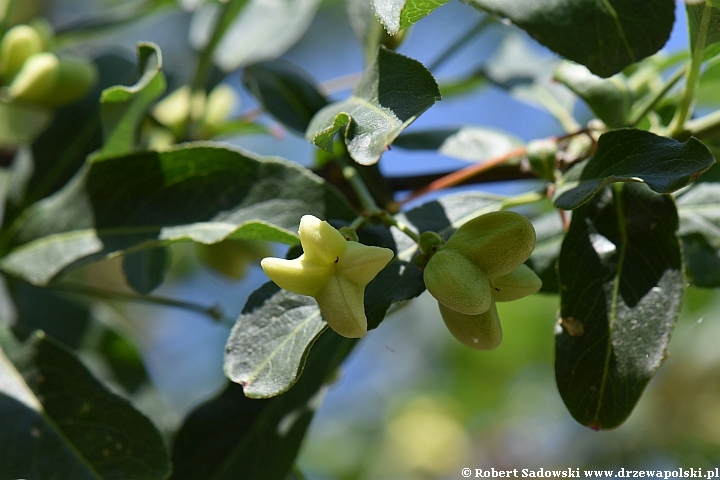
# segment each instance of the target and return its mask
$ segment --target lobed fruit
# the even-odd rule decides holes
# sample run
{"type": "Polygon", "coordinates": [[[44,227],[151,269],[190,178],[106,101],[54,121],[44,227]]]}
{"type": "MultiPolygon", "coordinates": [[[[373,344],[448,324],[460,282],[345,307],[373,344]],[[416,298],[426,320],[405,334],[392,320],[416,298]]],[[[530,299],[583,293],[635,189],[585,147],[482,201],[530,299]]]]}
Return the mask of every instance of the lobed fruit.
{"type": "Polygon", "coordinates": [[[33,55],[42,52],[44,48],[43,40],[39,33],[32,27],[28,25],[18,25],[7,31],[0,43],[0,73],[6,83],[10,83],[15,76],[20,70],[26,60],[33,55]]]}
{"type": "Polygon", "coordinates": [[[502,340],[502,329],[494,301],[485,313],[477,315],[466,315],[439,304],[440,312],[445,324],[452,335],[464,345],[477,350],[491,350],[497,348],[502,340]]]}

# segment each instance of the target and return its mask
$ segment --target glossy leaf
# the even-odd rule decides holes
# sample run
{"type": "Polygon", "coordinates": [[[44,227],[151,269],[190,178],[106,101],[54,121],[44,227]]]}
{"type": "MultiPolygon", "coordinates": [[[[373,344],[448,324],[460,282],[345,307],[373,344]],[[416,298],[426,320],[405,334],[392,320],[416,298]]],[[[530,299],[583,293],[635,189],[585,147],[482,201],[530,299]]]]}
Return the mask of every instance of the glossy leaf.
{"type": "Polygon", "coordinates": [[[29,367],[23,371],[24,381],[0,352],[0,415],[3,427],[0,431],[1,444],[14,448],[4,448],[0,458],[0,471],[9,478],[46,478],[101,479],[132,478],[163,479],[170,473],[170,466],[162,437],[150,421],[136,410],[125,400],[110,392],[93,377],[71,352],[40,333],[32,342],[29,367]]]}
{"type": "Polygon", "coordinates": [[[122,267],[128,284],[138,293],[145,295],[149,294],[159,286],[164,279],[166,271],[168,267],[168,253],[165,248],[157,248],[155,249],[147,250],[131,253],[123,257],[122,267]]]}
{"type": "Polygon", "coordinates": [[[296,243],[299,218],[308,213],[322,218],[352,220],[355,215],[344,200],[321,180],[302,167],[278,158],[264,158],[236,150],[201,143],[183,145],[164,152],[146,152],[95,162],[62,191],[33,207],[19,227],[15,239],[16,248],[0,262],[1,268],[32,283],[45,284],[65,269],[116,254],[157,247],[179,241],[193,241],[210,244],[229,238],[246,238],[281,242],[289,244],[296,243]]]}
{"type": "Polygon", "coordinates": [[[162,68],[162,55],[158,46],[151,43],[138,43],[138,66],[141,77],[136,84],[130,87],[122,86],[114,86],[103,91],[100,100],[105,143],[100,151],[94,158],[98,159],[128,154],[136,149],[137,143],[137,135],[140,125],[150,107],[164,92],[166,88],[166,83],[162,68]]]}
{"type": "Polygon", "coordinates": [[[382,23],[389,34],[393,35],[405,29],[431,13],[432,11],[448,2],[448,0],[372,0],[372,4],[377,16],[382,23]]]}
{"type": "Polygon", "coordinates": [[[436,83],[429,71],[419,62],[381,47],[375,63],[366,70],[350,98],[343,101],[330,104],[318,112],[313,118],[306,132],[306,138],[312,143],[328,151],[332,151],[334,135],[342,128],[346,126],[344,136],[349,154],[357,162],[363,165],[370,165],[376,163],[387,148],[398,135],[422,113],[440,99],[440,94],[436,83]]]}
{"type": "Polygon", "coordinates": [[[221,395],[199,407],[189,415],[175,438],[172,458],[174,466],[173,480],[194,480],[200,478],[211,480],[223,480],[228,478],[261,479],[286,478],[293,464],[309,423],[324,395],[324,384],[355,345],[355,341],[341,337],[330,330],[326,330],[317,340],[307,357],[304,373],[291,390],[271,399],[256,400],[245,397],[239,385],[230,384],[221,395]]]}
{"type": "Polygon", "coordinates": [[[613,192],[608,187],[573,213],[571,225],[562,246],[559,263],[561,289],[560,324],[556,331],[555,372],[558,389],[569,411],[578,422],[594,429],[609,429],[617,427],[628,417],[648,383],[664,360],[669,340],[679,313],[684,285],[680,245],[676,235],[678,217],[672,197],[656,195],[642,184],[617,185],[613,192]]]}
{"type": "Polygon", "coordinates": [[[594,0],[561,0],[552,2],[531,0],[464,0],[472,5],[501,17],[508,19],[529,33],[534,39],[562,56],[588,67],[591,72],[602,77],[608,77],[619,72],[627,66],[653,54],[663,47],[669,37],[675,18],[673,0],[658,0],[651,2],[638,2],[634,0],[609,0],[601,2],[594,0]]]}
{"type": "Polygon", "coordinates": [[[254,292],[232,330],[226,346],[225,364],[225,373],[232,381],[241,385],[246,396],[250,398],[267,398],[278,395],[288,390],[294,383],[302,370],[305,353],[312,345],[315,340],[327,326],[314,299],[283,290],[271,282],[254,292]]]}
{"type": "Polygon", "coordinates": [[[677,201],[678,210],[680,217],[679,235],[683,236],[695,234],[703,236],[709,245],[716,250],[720,250],[720,184],[713,182],[701,182],[680,196],[677,201]]]}
{"type": "Polygon", "coordinates": [[[242,80],[244,85],[248,88],[268,112],[285,126],[303,135],[313,116],[328,103],[324,96],[320,93],[312,79],[303,71],[288,62],[278,59],[250,65],[244,69],[242,80]]]}
{"type": "Polygon", "coordinates": [[[559,188],[554,200],[556,207],[568,210],[576,208],[590,199],[593,194],[605,186],[615,182],[642,182],[658,193],[667,194],[686,186],[714,164],[715,159],[708,149],[699,141],[693,137],[682,143],[670,138],[661,137],[646,131],[631,129],[624,129],[605,133],[600,137],[595,154],[587,163],[578,167],[583,168],[579,176],[579,181],[569,182],[559,188]]]}

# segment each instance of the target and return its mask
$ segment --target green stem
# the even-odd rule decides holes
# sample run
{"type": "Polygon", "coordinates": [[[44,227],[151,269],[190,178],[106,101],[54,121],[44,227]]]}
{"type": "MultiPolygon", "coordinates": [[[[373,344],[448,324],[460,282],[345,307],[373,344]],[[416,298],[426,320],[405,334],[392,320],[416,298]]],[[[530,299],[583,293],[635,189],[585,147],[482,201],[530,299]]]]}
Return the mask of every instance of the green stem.
{"type": "Polygon", "coordinates": [[[702,117],[687,122],[686,126],[686,130],[688,133],[701,139],[707,136],[716,134],[720,128],[720,110],[715,111],[702,117]]]}
{"type": "Polygon", "coordinates": [[[711,16],[713,9],[711,5],[706,4],[704,8],[691,61],[690,67],[687,71],[686,81],[684,87],[681,99],[680,104],[668,128],[668,134],[672,137],[678,136],[683,133],[686,120],[692,116],[693,102],[703,60],[703,55],[706,43],[711,16]]]}
{"type": "Polygon", "coordinates": [[[347,227],[354,230],[360,229],[359,228],[367,222],[367,218],[364,216],[359,216],[347,227]]]}
{"type": "Polygon", "coordinates": [[[447,47],[431,62],[427,68],[429,71],[433,72],[460,51],[460,49],[477,35],[483,31],[488,25],[494,23],[494,19],[490,15],[485,15],[481,20],[463,35],[447,47]]]}
{"type": "Polygon", "coordinates": [[[53,290],[106,300],[115,300],[139,302],[182,309],[202,314],[207,316],[218,322],[228,323],[228,320],[218,306],[207,307],[193,303],[165,297],[144,295],[112,291],[89,286],[71,283],[59,283],[51,284],[48,288],[53,290]]]}
{"type": "Polygon", "coordinates": [[[344,177],[350,184],[357,196],[362,206],[366,211],[367,215],[373,215],[381,213],[382,211],[377,205],[370,192],[356,169],[350,165],[346,165],[342,167],[342,172],[344,177]]]}
{"type": "Polygon", "coordinates": [[[381,217],[384,224],[388,226],[393,226],[401,231],[415,242],[419,244],[419,235],[402,222],[399,221],[387,212],[382,212],[381,217]]]}
{"type": "Polygon", "coordinates": [[[521,206],[538,202],[543,200],[547,198],[546,192],[544,190],[538,191],[529,192],[508,198],[502,201],[500,209],[506,209],[521,206]]]}
{"type": "Polygon", "coordinates": [[[685,74],[687,70],[687,65],[675,71],[669,79],[665,83],[660,90],[651,94],[649,98],[640,106],[632,116],[629,122],[629,126],[632,127],[636,126],[654,107],[660,99],[661,100],[685,74]]]}

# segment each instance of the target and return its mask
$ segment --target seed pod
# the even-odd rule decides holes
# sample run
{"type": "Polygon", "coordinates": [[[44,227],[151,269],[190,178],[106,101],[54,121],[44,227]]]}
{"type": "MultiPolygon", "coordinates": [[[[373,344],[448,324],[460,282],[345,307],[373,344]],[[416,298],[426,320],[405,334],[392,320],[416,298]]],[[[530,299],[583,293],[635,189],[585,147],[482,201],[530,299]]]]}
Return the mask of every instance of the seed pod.
{"type": "Polygon", "coordinates": [[[524,264],[518,267],[510,273],[494,279],[491,282],[491,288],[493,300],[499,302],[513,301],[538,292],[542,286],[542,281],[531,268],[524,264]]]}
{"type": "Polygon", "coordinates": [[[557,142],[545,139],[531,141],[527,146],[527,156],[533,171],[539,178],[554,181],[555,177],[556,156],[558,151],[557,142]]]}
{"type": "Polygon", "coordinates": [[[441,250],[454,250],[463,256],[483,272],[488,279],[493,279],[509,273],[523,263],[528,258],[534,249],[536,237],[534,229],[530,221],[520,214],[510,211],[498,211],[479,216],[462,225],[451,237],[441,250]]]}
{"type": "Polygon", "coordinates": [[[466,315],[439,304],[440,313],[448,329],[452,335],[464,345],[477,350],[491,350],[497,348],[502,340],[502,330],[497,311],[494,301],[492,302],[490,308],[484,313],[477,315],[466,315]]]}
{"type": "Polygon", "coordinates": [[[424,281],[428,290],[438,302],[458,312],[469,315],[476,315],[486,312],[490,307],[491,300],[490,285],[486,275],[465,257],[452,249],[442,248],[428,262],[424,270],[424,281]]]}
{"type": "Polygon", "coordinates": [[[47,99],[53,92],[58,82],[60,74],[60,62],[57,56],[52,53],[45,52],[32,55],[25,61],[22,67],[9,86],[8,93],[12,99],[40,104],[44,104],[47,99]]]}
{"type": "Polygon", "coordinates": [[[86,96],[94,86],[97,81],[98,73],[94,64],[83,59],[67,57],[64,57],[59,59],[59,75],[58,80],[50,95],[44,101],[45,105],[52,106],[60,106],[72,103],[86,96]]]}
{"type": "Polygon", "coordinates": [[[14,77],[21,68],[23,64],[30,56],[43,51],[43,40],[37,31],[29,25],[18,25],[7,31],[0,43],[0,71],[6,84],[10,83],[14,77]]]}

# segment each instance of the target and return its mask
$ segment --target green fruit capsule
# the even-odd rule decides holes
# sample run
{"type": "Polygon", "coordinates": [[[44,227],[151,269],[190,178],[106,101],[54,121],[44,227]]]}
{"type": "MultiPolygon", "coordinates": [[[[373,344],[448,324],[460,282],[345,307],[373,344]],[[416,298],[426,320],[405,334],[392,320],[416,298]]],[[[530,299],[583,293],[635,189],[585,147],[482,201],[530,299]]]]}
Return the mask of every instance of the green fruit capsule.
{"type": "Polygon", "coordinates": [[[44,104],[50,106],[59,106],[72,103],[86,96],[94,86],[97,81],[98,75],[97,69],[94,64],[83,59],[68,57],[59,58],[59,73],[57,82],[48,97],[44,99],[44,104]]]}
{"type": "Polygon", "coordinates": [[[490,308],[484,313],[477,315],[466,315],[451,309],[441,304],[439,306],[441,315],[448,329],[453,336],[464,345],[477,350],[491,350],[497,348],[500,344],[502,340],[502,330],[497,311],[494,301],[492,302],[490,308]]]}
{"type": "Polygon", "coordinates": [[[31,56],[25,61],[22,67],[9,86],[8,93],[12,99],[40,104],[44,104],[54,90],[58,82],[60,74],[60,62],[58,58],[54,53],[38,53],[31,56]]]}
{"type": "Polygon", "coordinates": [[[491,281],[491,287],[493,300],[499,302],[504,302],[513,301],[538,292],[542,286],[542,281],[531,268],[524,264],[504,276],[496,278],[491,281]]]}
{"type": "Polygon", "coordinates": [[[40,34],[32,27],[28,25],[19,25],[12,28],[4,35],[0,44],[0,71],[6,83],[10,83],[14,77],[20,70],[27,59],[31,56],[43,51],[43,40],[40,34]]]}
{"type": "Polygon", "coordinates": [[[490,284],[483,272],[459,253],[450,249],[441,249],[433,255],[426,265],[423,274],[426,287],[433,297],[440,303],[455,311],[468,315],[477,315],[485,312],[490,308],[491,300],[490,284]]]}
{"type": "Polygon", "coordinates": [[[535,231],[531,222],[522,215],[511,211],[501,211],[490,213],[474,218],[463,225],[456,231],[441,250],[454,250],[462,255],[483,272],[488,279],[493,279],[508,274],[528,259],[534,248],[536,239],[535,231]]]}

